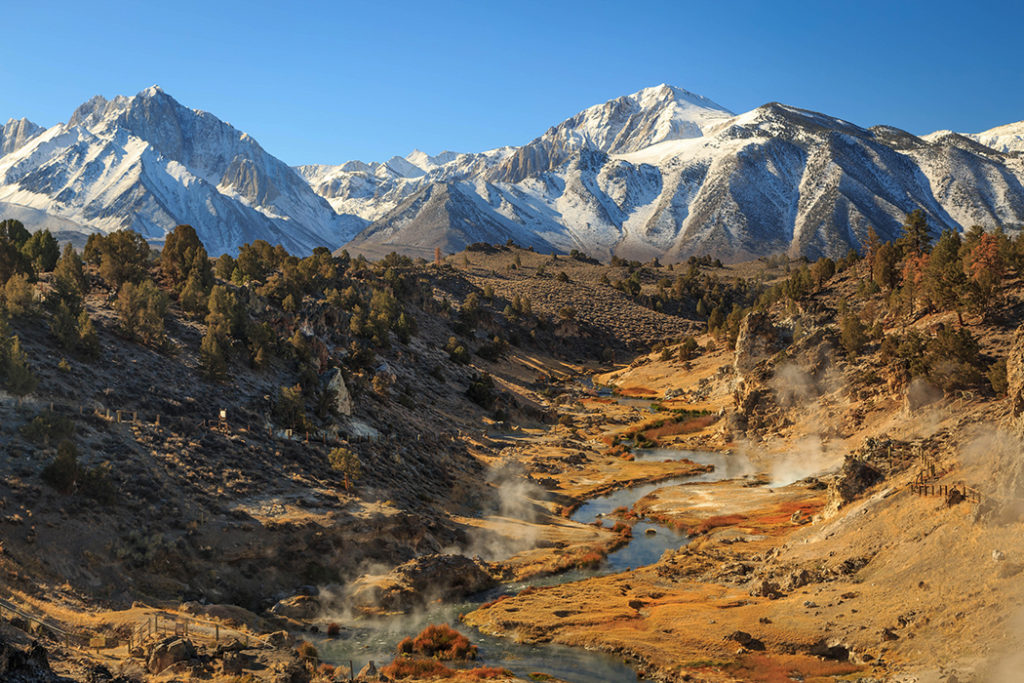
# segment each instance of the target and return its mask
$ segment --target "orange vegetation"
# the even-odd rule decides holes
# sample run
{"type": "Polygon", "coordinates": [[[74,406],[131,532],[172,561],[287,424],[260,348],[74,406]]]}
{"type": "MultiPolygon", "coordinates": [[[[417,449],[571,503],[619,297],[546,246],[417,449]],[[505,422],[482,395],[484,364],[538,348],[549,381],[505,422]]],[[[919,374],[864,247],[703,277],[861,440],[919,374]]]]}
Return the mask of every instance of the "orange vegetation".
{"type": "Polygon", "coordinates": [[[462,660],[475,658],[478,650],[476,646],[471,644],[465,636],[446,624],[430,624],[414,638],[407,637],[398,644],[398,652],[405,654],[417,654],[444,660],[462,660]]]}

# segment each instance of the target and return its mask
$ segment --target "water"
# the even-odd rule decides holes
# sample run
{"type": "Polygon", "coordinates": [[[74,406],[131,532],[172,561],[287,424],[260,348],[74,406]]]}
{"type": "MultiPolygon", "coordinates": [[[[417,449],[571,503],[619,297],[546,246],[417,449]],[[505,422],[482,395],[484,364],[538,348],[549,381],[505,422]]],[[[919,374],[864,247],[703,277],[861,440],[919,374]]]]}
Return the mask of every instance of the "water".
{"type": "MultiPolygon", "coordinates": [[[[524,679],[534,672],[543,672],[574,683],[635,683],[639,680],[634,670],[620,659],[608,654],[552,644],[529,645],[515,643],[512,639],[488,636],[459,622],[459,615],[471,611],[484,602],[505,594],[514,594],[528,586],[555,585],[651,564],[659,560],[665,551],[678,548],[688,541],[688,536],[655,524],[641,521],[634,524],[631,543],[611,553],[598,569],[576,570],[499,587],[461,603],[434,604],[416,614],[393,617],[371,618],[360,617],[337,621],[343,626],[342,638],[315,641],[323,660],[341,666],[353,662],[357,671],[368,661],[373,660],[380,666],[393,660],[398,642],[406,636],[414,635],[431,623],[450,623],[464,633],[480,648],[478,658],[472,666],[503,666],[524,679]]],[[[666,449],[647,449],[634,452],[637,460],[687,460],[716,467],[712,472],[674,478],[657,483],[624,488],[586,501],[571,517],[575,521],[589,523],[622,507],[629,508],[639,499],[662,487],[692,482],[705,482],[731,478],[746,472],[750,466],[732,456],[714,453],[666,449]]]]}

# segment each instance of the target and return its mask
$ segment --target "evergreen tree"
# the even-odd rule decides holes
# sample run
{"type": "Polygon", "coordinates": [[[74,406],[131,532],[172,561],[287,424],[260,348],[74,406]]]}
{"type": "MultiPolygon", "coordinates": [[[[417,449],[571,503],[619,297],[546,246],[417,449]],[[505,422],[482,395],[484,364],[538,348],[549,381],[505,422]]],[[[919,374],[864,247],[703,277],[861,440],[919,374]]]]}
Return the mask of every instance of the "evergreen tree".
{"type": "Polygon", "coordinates": [[[974,246],[968,253],[965,263],[971,287],[971,297],[974,304],[985,316],[995,307],[999,287],[1005,274],[1005,265],[997,236],[991,233],[983,233],[974,246]]]}
{"type": "Polygon", "coordinates": [[[37,272],[49,272],[53,270],[60,256],[60,249],[58,243],[48,229],[34,232],[21,248],[22,253],[32,262],[33,266],[37,272]]]}
{"type": "Polygon", "coordinates": [[[207,311],[208,303],[207,295],[202,285],[199,274],[191,273],[186,282],[179,295],[179,303],[182,309],[188,313],[196,315],[207,311]]]}
{"type": "Polygon", "coordinates": [[[147,280],[138,285],[128,282],[122,287],[115,305],[123,330],[128,337],[157,348],[165,342],[164,321],[168,303],[166,295],[158,289],[152,281],[147,280]]]}
{"type": "Polygon", "coordinates": [[[38,385],[38,380],[33,374],[29,365],[27,355],[22,348],[18,337],[10,335],[9,329],[4,322],[0,322],[0,380],[5,389],[11,393],[20,396],[31,393],[38,385]]]}
{"type": "Polygon", "coordinates": [[[83,310],[78,317],[78,348],[80,353],[85,356],[91,358],[95,358],[99,356],[100,348],[99,339],[93,323],[88,313],[83,310]]]}
{"type": "Polygon", "coordinates": [[[201,342],[200,349],[200,368],[203,375],[213,381],[223,381],[227,375],[227,354],[223,344],[222,337],[214,327],[209,327],[201,342]]]}
{"type": "Polygon", "coordinates": [[[138,283],[146,276],[150,252],[149,246],[141,235],[131,230],[118,230],[102,239],[99,244],[100,256],[100,275],[113,289],[118,290],[125,282],[138,283]]]}
{"type": "Polygon", "coordinates": [[[21,222],[15,219],[5,219],[0,221],[0,241],[7,241],[13,244],[19,251],[24,245],[30,239],[31,235],[21,222]]]}
{"type": "Polygon", "coordinates": [[[65,300],[59,300],[56,306],[50,325],[50,329],[63,349],[70,352],[77,349],[79,340],[78,327],[78,316],[65,300]]]}
{"type": "Polygon", "coordinates": [[[23,316],[28,314],[32,311],[34,295],[34,288],[25,274],[17,273],[9,278],[3,288],[3,302],[8,314],[12,316],[23,316]]]}
{"type": "Polygon", "coordinates": [[[86,292],[86,281],[82,259],[71,244],[66,244],[60,257],[54,269],[54,280],[55,286],[62,295],[66,292],[76,291],[80,296],[86,292]]]}
{"type": "Polygon", "coordinates": [[[961,241],[959,234],[950,230],[944,230],[930,253],[925,271],[925,293],[931,303],[940,310],[956,310],[962,315],[962,305],[967,287],[967,280],[960,255],[961,241]]]}
{"type": "Polygon", "coordinates": [[[900,242],[904,254],[919,254],[927,252],[931,239],[926,217],[922,209],[917,209],[908,215],[902,228],[903,232],[900,242]]]}
{"type": "Polygon", "coordinates": [[[189,281],[194,276],[205,291],[212,285],[213,275],[207,252],[191,225],[178,225],[172,232],[168,234],[160,254],[160,267],[165,277],[171,281],[175,289],[180,291],[189,281]]]}
{"type": "Polygon", "coordinates": [[[881,244],[875,253],[874,261],[871,265],[872,280],[880,287],[890,291],[895,289],[899,281],[899,270],[897,269],[898,257],[897,249],[893,243],[888,241],[881,244]]]}

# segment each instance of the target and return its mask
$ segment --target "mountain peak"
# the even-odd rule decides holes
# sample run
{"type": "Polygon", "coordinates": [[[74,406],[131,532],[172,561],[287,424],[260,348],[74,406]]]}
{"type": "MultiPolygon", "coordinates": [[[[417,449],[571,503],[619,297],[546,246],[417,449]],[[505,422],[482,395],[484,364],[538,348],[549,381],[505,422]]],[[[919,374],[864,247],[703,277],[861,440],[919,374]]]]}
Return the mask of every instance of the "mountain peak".
{"type": "Polygon", "coordinates": [[[666,83],[642,89],[628,96],[644,106],[661,106],[674,103],[681,106],[690,106],[720,111],[732,115],[731,111],[704,96],[666,83]]]}

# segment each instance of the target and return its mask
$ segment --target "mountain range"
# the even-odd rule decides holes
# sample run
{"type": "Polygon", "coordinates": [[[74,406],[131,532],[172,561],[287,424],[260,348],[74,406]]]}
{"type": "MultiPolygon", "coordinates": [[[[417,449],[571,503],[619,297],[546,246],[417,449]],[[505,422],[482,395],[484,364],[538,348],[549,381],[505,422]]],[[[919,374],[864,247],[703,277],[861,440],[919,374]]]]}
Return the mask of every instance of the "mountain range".
{"type": "Polygon", "coordinates": [[[663,84],[587,108],[526,144],[475,153],[443,152],[433,156],[418,150],[386,161],[291,167],[264,151],[255,140],[209,113],[185,107],[155,85],[131,97],[94,98],[79,107],[67,122],[44,128],[22,118],[0,126],[0,214],[70,233],[131,228],[157,242],[178,223],[192,224],[212,255],[232,251],[245,242],[263,238],[302,255],[319,245],[377,256],[392,251],[431,258],[436,246],[449,253],[474,242],[515,242],[547,252],[577,249],[597,257],[675,260],[706,252],[731,262],[782,251],[809,256],[839,256],[866,243],[869,225],[883,238],[896,237],[906,213],[921,208],[933,230],[1024,225],[1024,121],[971,135],[942,131],[919,137],[890,126],[861,127],[834,117],[773,102],[737,116],[705,97],[663,84]]]}

